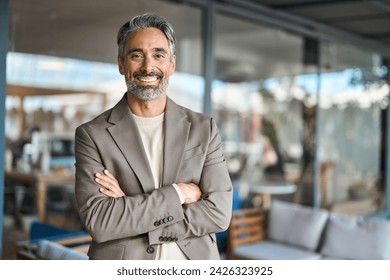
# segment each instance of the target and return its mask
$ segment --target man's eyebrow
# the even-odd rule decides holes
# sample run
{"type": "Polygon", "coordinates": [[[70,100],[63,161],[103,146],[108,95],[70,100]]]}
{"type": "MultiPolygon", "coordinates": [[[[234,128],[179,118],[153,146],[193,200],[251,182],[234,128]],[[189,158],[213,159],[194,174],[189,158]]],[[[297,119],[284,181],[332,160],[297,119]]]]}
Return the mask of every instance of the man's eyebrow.
{"type": "Polygon", "coordinates": [[[153,49],[157,52],[168,52],[163,48],[155,48],[153,49]]]}
{"type": "Polygon", "coordinates": [[[128,51],[128,55],[129,54],[136,52],[143,52],[143,49],[139,48],[133,48],[135,49],[131,49],[128,51]]]}

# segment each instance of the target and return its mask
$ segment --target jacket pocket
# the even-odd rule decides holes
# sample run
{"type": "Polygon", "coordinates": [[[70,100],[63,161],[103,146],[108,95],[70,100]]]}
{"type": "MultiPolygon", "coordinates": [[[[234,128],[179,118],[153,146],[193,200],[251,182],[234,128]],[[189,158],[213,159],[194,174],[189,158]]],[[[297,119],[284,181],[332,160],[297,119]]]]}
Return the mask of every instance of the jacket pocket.
{"type": "Polygon", "coordinates": [[[121,260],[123,257],[124,252],[125,248],[125,245],[119,244],[105,244],[99,243],[101,244],[91,244],[91,247],[88,254],[92,259],[101,260],[121,260]]]}
{"type": "Polygon", "coordinates": [[[200,145],[198,146],[193,148],[187,149],[189,150],[184,151],[183,156],[183,161],[190,159],[199,155],[203,154],[203,152],[201,147],[200,145]]]}
{"type": "Polygon", "coordinates": [[[212,242],[212,243],[216,243],[216,237],[215,233],[209,233],[209,236],[212,242]]]}

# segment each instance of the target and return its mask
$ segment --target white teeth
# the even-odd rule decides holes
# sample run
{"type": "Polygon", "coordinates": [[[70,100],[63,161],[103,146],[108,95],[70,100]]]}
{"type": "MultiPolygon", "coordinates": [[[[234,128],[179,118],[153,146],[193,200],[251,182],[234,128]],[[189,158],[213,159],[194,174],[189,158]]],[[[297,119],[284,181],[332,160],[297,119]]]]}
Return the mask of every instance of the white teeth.
{"type": "Polygon", "coordinates": [[[157,78],[155,77],[140,77],[139,80],[143,82],[152,82],[157,80],[157,78]]]}

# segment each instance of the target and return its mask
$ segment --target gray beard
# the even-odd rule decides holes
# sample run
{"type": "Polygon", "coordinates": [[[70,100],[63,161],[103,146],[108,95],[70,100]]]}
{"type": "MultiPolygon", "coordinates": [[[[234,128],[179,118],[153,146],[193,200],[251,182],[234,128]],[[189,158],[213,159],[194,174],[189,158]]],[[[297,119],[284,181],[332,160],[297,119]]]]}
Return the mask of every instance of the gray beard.
{"type": "Polygon", "coordinates": [[[148,100],[152,100],[157,98],[163,94],[166,90],[168,86],[168,81],[161,80],[161,82],[156,86],[139,86],[133,81],[126,81],[127,89],[128,93],[132,94],[139,99],[147,101],[148,100]]]}

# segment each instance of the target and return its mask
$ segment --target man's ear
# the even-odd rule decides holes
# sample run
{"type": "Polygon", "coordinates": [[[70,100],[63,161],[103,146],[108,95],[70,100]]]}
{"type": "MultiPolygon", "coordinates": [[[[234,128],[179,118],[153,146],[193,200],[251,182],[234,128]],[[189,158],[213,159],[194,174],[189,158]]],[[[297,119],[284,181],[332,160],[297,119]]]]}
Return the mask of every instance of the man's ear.
{"type": "Polygon", "coordinates": [[[119,54],[117,58],[118,63],[118,67],[120,74],[124,75],[125,72],[124,67],[124,63],[121,57],[120,56],[119,54]]]}

